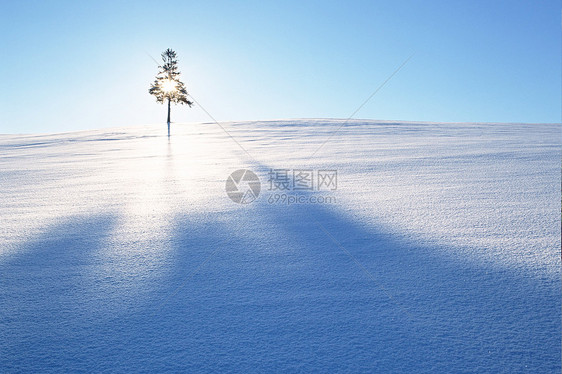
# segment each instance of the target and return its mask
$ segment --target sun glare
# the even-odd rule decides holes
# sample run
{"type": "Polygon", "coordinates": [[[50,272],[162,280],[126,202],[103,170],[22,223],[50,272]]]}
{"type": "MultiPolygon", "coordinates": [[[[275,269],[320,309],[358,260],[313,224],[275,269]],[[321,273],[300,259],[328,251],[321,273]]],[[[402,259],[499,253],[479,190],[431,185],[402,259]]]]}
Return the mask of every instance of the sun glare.
{"type": "Polygon", "coordinates": [[[167,79],[163,81],[162,86],[162,90],[167,93],[169,93],[174,91],[178,88],[176,87],[177,83],[173,80],[171,79],[167,79]]]}

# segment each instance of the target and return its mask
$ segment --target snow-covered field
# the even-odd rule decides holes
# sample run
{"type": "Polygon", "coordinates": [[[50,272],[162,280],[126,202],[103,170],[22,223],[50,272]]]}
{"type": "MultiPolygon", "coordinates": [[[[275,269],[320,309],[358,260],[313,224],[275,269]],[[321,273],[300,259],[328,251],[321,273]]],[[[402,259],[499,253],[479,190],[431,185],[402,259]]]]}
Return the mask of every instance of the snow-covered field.
{"type": "Polygon", "coordinates": [[[222,124],[248,153],[214,124],[174,124],[169,140],[164,126],[109,129],[50,135],[0,135],[0,372],[154,372],[168,370],[180,372],[522,372],[559,373],[561,369],[560,181],[562,129],[560,125],[502,124],[446,124],[351,121],[330,139],[330,135],[344,120],[295,120],[222,124]],[[337,170],[337,189],[329,191],[270,191],[270,169],[301,170],[337,170]],[[261,193],[256,201],[242,206],[228,199],[224,183],[231,172],[243,168],[253,170],[261,179],[261,193]],[[299,204],[275,203],[276,197],[299,194],[308,200],[299,204]],[[310,203],[321,195],[325,203],[310,203]],[[313,156],[316,148],[330,140],[313,156]]]}

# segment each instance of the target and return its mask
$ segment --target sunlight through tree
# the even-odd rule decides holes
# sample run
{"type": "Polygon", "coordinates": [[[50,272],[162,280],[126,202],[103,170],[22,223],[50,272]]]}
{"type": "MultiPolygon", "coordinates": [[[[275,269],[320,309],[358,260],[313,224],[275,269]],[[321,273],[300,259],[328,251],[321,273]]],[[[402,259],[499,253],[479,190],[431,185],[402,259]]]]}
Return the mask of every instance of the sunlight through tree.
{"type": "Polygon", "coordinates": [[[180,76],[177,65],[178,61],[176,56],[176,52],[170,49],[168,49],[161,54],[163,65],[159,66],[159,71],[154,82],[149,89],[149,93],[155,96],[158,103],[163,103],[167,101],[168,109],[167,115],[168,135],[170,137],[170,107],[172,102],[175,104],[186,104],[191,107],[194,103],[187,99],[189,95],[185,87],[184,83],[179,80],[180,76]]]}

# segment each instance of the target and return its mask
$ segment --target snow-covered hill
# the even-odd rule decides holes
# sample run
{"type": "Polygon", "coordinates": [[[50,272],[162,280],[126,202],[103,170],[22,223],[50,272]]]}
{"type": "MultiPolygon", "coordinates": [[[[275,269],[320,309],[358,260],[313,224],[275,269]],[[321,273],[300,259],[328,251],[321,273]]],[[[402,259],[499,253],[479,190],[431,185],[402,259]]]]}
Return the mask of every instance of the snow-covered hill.
{"type": "Polygon", "coordinates": [[[134,371],[353,372],[391,371],[408,372],[462,371],[559,372],[561,359],[560,169],[562,129],[560,125],[504,124],[450,124],[325,120],[222,123],[234,140],[215,124],[174,124],[169,140],[164,126],[110,129],[51,135],[0,135],[0,371],[134,371]],[[227,177],[238,168],[253,171],[262,183],[259,198],[248,204],[235,204],[224,191],[227,177]],[[312,189],[296,188],[294,178],[311,175],[312,189]]]}

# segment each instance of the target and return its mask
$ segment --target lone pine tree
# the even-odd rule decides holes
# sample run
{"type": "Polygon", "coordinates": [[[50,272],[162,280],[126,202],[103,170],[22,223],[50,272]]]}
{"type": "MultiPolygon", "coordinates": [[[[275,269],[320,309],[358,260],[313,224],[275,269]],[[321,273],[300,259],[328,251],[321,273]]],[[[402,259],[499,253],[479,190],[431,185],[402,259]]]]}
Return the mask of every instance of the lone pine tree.
{"type": "Polygon", "coordinates": [[[168,49],[161,54],[163,65],[159,66],[159,70],[155,80],[149,89],[149,93],[155,96],[158,103],[162,104],[167,101],[168,109],[167,119],[168,131],[168,137],[170,134],[170,106],[172,102],[175,104],[187,104],[190,108],[194,102],[188,100],[188,93],[183,82],[179,81],[180,75],[177,64],[176,52],[170,49],[168,49]]]}

